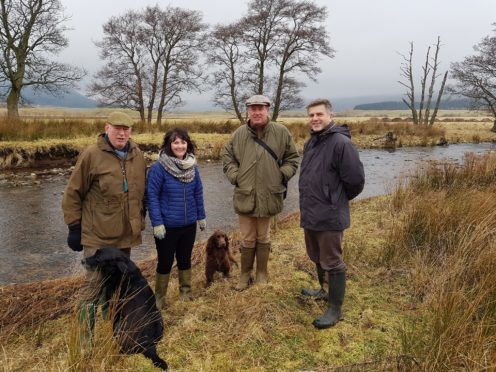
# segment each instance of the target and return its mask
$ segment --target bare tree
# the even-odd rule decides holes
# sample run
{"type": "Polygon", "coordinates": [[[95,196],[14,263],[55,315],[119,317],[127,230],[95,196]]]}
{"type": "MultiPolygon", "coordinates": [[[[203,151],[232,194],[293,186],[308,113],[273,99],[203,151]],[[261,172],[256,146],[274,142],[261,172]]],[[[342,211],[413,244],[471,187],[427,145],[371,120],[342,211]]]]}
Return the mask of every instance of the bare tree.
{"type": "Polygon", "coordinates": [[[284,90],[292,91],[293,94],[297,93],[304,83],[297,83],[294,73],[301,73],[310,79],[314,81],[321,70],[318,66],[319,55],[331,58],[334,56],[334,50],[330,47],[329,38],[324,26],[327,15],[326,7],[319,7],[310,1],[296,1],[288,4],[284,12],[287,22],[283,25],[282,30],[281,39],[276,48],[277,52],[274,58],[278,67],[278,82],[274,97],[274,103],[272,120],[277,120],[280,111],[283,106],[282,98],[284,95],[284,90]],[[297,86],[298,90],[294,91],[297,86]]]}
{"type": "Polygon", "coordinates": [[[194,91],[201,92],[199,81],[203,74],[198,62],[204,49],[205,36],[203,32],[207,29],[207,26],[201,22],[202,19],[201,12],[172,7],[168,7],[163,13],[160,31],[164,37],[163,46],[165,50],[164,56],[161,60],[162,72],[160,99],[157,108],[157,123],[160,123],[164,111],[166,107],[173,107],[182,104],[181,93],[194,91]]]}
{"type": "Polygon", "coordinates": [[[411,111],[414,124],[433,125],[435,121],[448,75],[448,72],[446,71],[441,82],[433,113],[430,113],[435,86],[437,81],[440,76],[438,72],[439,63],[440,37],[438,37],[433,58],[430,55],[431,46],[429,46],[426,53],[425,63],[422,68],[422,73],[420,81],[420,99],[418,113],[416,105],[415,87],[413,71],[413,55],[414,47],[413,42],[410,42],[410,50],[408,56],[400,54],[403,58],[403,62],[400,67],[400,76],[404,78],[406,82],[400,81],[398,82],[407,89],[406,96],[403,101],[411,111]],[[425,100],[427,83],[430,76],[430,82],[427,93],[427,100],[425,100]]]}
{"type": "Polygon", "coordinates": [[[410,49],[408,57],[400,54],[404,60],[400,67],[401,74],[399,75],[407,80],[407,84],[401,81],[398,82],[402,85],[407,89],[406,95],[407,99],[403,98],[403,102],[408,106],[412,113],[413,122],[416,124],[419,122],[417,114],[415,99],[415,88],[413,72],[413,55],[414,47],[413,42],[410,42],[410,49]]]}
{"type": "Polygon", "coordinates": [[[198,79],[203,75],[198,67],[199,53],[202,49],[205,25],[201,23],[201,16],[200,12],[168,7],[164,10],[157,6],[147,7],[141,11],[128,11],[124,15],[111,18],[103,27],[104,39],[96,44],[101,50],[101,59],[106,60],[106,65],[95,75],[95,79],[90,88],[91,94],[97,96],[101,105],[125,107],[138,111],[142,121],[151,124],[153,111],[157,109],[157,122],[160,124],[164,110],[182,104],[181,94],[188,91],[199,91],[198,79]]]}
{"type": "Polygon", "coordinates": [[[211,80],[213,84],[217,86],[214,97],[214,101],[217,106],[221,107],[227,111],[234,110],[237,117],[243,125],[245,121],[242,112],[242,108],[243,101],[247,99],[250,92],[245,91],[248,84],[248,74],[243,72],[242,68],[248,63],[246,54],[243,51],[242,30],[242,26],[239,22],[225,26],[219,25],[214,28],[209,39],[208,48],[208,60],[209,64],[216,67],[211,80]]]}
{"type": "Polygon", "coordinates": [[[243,27],[243,36],[247,44],[247,56],[253,61],[253,79],[251,80],[254,85],[253,94],[262,94],[266,91],[265,86],[269,69],[269,63],[274,60],[274,56],[273,52],[282,36],[282,28],[285,21],[284,11],[290,6],[289,0],[252,0],[248,6],[248,15],[242,19],[240,23],[243,27]]]}
{"type": "MultiPolygon", "coordinates": [[[[474,47],[475,55],[467,56],[462,62],[456,62],[451,64],[452,77],[457,81],[447,89],[452,93],[463,96],[470,99],[472,109],[482,109],[490,111],[493,116],[494,122],[491,131],[496,132],[496,28],[494,36],[486,36],[474,47]]],[[[492,25],[496,26],[496,22],[492,25]]]]}
{"type": "Polygon", "coordinates": [[[0,0],[0,91],[6,90],[8,117],[13,118],[19,118],[18,107],[21,96],[22,89],[27,86],[48,91],[54,95],[73,86],[85,75],[85,71],[79,68],[53,61],[49,59],[49,55],[55,55],[68,45],[67,38],[63,35],[67,28],[63,24],[67,21],[67,17],[63,15],[63,9],[59,0],[0,0]]]}
{"type": "Polygon", "coordinates": [[[123,16],[113,17],[103,25],[104,40],[95,43],[100,50],[100,58],[109,62],[97,72],[92,83],[89,88],[89,93],[97,98],[98,103],[102,106],[112,106],[128,108],[139,112],[141,120],[145,122],[145,99],[144,81],[146,74],[145,68],[146,62],[146,52],[141,43],[141,22],[139,13],[135,11],[127,11],[123,16]]]}
{"type": "Polygon", "coordinates": [[[297,79],[303,75],[314,80],[320,71],[318,63],[322,56],[333,57],[334,51],[329,44],[329,36],[324,26],[327,15],[326,7],[319,7],[309,0],[253,0],[248,3],[248,15],[233,25],[238,28],[232,39],[219,32],[230,29],[219,25],[210,36],[215,42],[211,49],[210,60],[218,63],[213,82],[216,87],[215,103],[226,109],[233,109],[240,119],[240,97],[251,94],[265,94],[274,101],[272,120],[277,120],[280,110],[301,107],[302,103],[299,93],[304,84],[297,79]],[[231,100],[226,95],[226,85],[230,87],[229,93],[231,100]]]}

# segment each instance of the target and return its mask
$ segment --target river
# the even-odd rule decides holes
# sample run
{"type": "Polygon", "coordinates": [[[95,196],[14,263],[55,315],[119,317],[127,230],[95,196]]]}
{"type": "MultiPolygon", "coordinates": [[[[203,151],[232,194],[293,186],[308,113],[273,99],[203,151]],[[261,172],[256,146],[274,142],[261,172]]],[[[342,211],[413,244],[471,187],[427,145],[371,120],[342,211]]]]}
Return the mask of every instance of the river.
{"type": "MultiPolygon", "coordinates": [[[[82,254],[73,252],[66,245],[67,228],[64,224],[60,206],[63,193],[68,177],[68,172],[47,172],[37,176],[35,182],[8,182],[6,174],[0,174],[0,252],[2,259],[0,263],[0,284],[20,283],[57,278],[83,272],[80,262],[82,254]]],[[[447,147],[421,147],[400,149],[390,152],[383,150],[360,150],[360,156],[365,168],[366,178],[366,186],[359,198],[365,198],[387,193],[400,176],[406,174],[420,163],[436,160],[447,160],[461,162],[466,152],[482,153],[491,150],[496,150],[496,144],[454,144],[447,147]]],[[[214,228],[229,230],[237,227],[237,218],[232,207],[232,187],[224,177],[221,164],[216,162],[202,162],[200,168],[204,189],[207,218],[207,231],[197,235],[197,240],[206,240],[214,228]]],[[[132,251],[133,260],[149,258],[154,252],[154,242],[150,224],[147,220],[147,227],[143,235],[143,244],[132,251]]],[[[285,215],[298,210],[298,176],[289,182],[289,190],[283,213],[285,215]]],[[[30,173],[20,171],[16,175],[16,179],[31,179],[30,173]]]]}

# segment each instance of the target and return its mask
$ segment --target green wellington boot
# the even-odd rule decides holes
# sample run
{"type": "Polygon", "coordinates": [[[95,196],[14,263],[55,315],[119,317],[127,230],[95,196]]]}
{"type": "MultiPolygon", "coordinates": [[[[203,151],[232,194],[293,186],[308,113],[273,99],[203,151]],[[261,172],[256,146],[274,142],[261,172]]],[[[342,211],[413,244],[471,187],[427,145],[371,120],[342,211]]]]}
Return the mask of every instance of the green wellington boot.
{"type": "Polygon", "coordinates": [[[180,299],[185,300],[191,300],[192,296],[191,291],[191,269],[187,269],[189,270],[178,270],[179,287],[180,293],[180,299]]]}
{"type": "Polygon", "coordinates": [[[317,274],[320,287],[319,289],[311,289],[305,288],[301,290],[301,294],[305,296],[309,297],[315,300],[324,300],[328,298],[328,296],[325,290],[324,291],[324,286],[325,272],[320,265],[317,262],[316,266],[317,274]]]}
{"type": "Polygon", "coordinates": [[[240,248],[241,256],[241,272],[238,284],[235,287],[235,289],[241,291],[247,289],[250,284],[252,280],[251,273],[252,273],[255,257],[255,248],[250,248],[242,247],[240,248]]]}
{"type": "Polygon", "coordinates": [[[95,317],[97,306],[98,301],[91,301],[81,300],[78,312],[78,320],[80,328],[79,333],[80,346],[83,351],[89,351],[93,346],[93,336],[95,324],[95,317]]]}
{"type": "Polygon", "coordinates": [[[260,284],[264,284],[268,283],[268,273],[267,269],[268,263],[271,247],[271,243],[256,243],[256,276],[255,283],[260,284]]]}
{"type": "Polygon", "coordinates": [[[164,308],[166,301],[166,297],[170,274],[162,274],[156,273],[155,282],[155,293],[156,305],[159,310],[161,310],[164,308]]]}
{"type": "Polygon", "coordinates": [[[319,329],[323,329],[328,328],[333,326],[342,319],[342,315],[341,308],[344,300],[346,281],[346,276],[345,272],[334,274],[328,274],[329,282],[329,286],[328,309],[324,314],[313,321],[314,326],[319,329]]]}

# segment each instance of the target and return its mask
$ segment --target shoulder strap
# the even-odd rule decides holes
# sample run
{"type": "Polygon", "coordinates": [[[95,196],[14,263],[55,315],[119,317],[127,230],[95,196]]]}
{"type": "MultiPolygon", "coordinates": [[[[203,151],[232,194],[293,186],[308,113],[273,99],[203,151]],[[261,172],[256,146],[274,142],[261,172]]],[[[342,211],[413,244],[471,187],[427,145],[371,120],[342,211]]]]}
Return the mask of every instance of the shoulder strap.
{"type": "Polygon", "coordinates": [[[283,165],[282,164],[282,160],[279,160],[277,156],[273,150],[263,141],[257,137],[254,137],[254,141],[265,149],[274,159],[279,166],[283,165]]]}

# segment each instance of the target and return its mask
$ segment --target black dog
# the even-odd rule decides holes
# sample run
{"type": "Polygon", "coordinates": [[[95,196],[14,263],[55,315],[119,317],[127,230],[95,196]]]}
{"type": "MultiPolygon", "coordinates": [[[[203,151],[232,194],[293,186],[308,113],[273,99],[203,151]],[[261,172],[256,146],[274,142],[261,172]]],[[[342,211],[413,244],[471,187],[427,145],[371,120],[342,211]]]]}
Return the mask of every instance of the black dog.
{"type": "Polygon", "coordinates": [[[113,248],[101,248],[92,256],[82,260],[83,265],[89,270],[100,271],[103,281],[100,291],[106,290],[107,297],[113,300],[113,333],[120,347],[122,353],[132,354],[139,353],[152,360],[153,364],[163,370],[168,370],[168,364],[157,355],[156,345],[162,337],[163,331],[163,322],[160,311],[156,307],[154,294],[138,267],[119,249],[113,248]]]}

